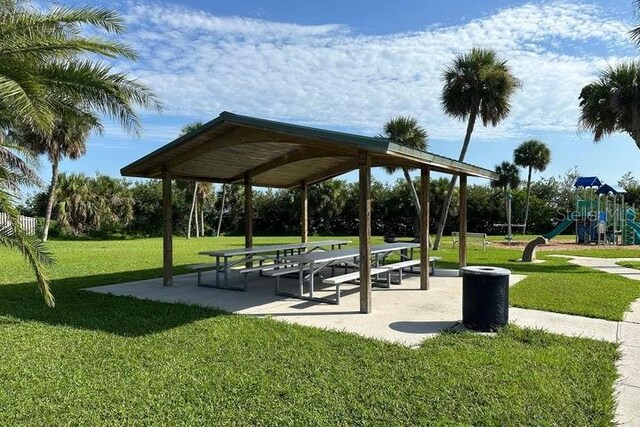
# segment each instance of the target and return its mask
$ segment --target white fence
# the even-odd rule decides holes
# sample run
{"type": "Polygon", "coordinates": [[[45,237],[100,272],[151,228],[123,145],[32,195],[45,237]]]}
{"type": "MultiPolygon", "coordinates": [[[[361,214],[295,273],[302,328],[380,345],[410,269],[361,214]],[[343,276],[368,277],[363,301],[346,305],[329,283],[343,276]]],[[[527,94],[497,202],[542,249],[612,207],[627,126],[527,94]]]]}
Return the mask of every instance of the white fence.
{"type": "MultiPolygon", "coordinates": [[[[35,235],[36,231],[36,218],[32,217],[22,216],[22,214],[19,218],[22,227],[28,235],[35,235]]],[[[6,213],[0,212],[0,228],[4,228],[6,224],[10,224],[11,222],[9,217],[6,213]]]]}

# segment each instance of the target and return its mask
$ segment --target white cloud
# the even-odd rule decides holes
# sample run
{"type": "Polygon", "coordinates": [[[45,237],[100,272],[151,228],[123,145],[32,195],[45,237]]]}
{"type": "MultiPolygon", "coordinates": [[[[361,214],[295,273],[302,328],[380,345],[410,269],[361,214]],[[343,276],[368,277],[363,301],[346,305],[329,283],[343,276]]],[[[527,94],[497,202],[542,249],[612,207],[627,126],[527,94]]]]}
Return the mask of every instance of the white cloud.
{"type": "Polygon", "coordinates": [[[552,2],[504,9],[491,16],[456,26],[432,27],[420,32],[375,36],[356,34],[343,25],[304,26],[237,17],[219,17],[201,11],[154,3],[132,3],[124,10],[131,27],[125,38],[141,53],[141,62],[134,65],[120,64],[150,85],[163,99],[169,116],[199,117],[206,120],[225,110],[262,117],[302,122],[312,125],[347,128],[370,134],[376,134],[385,120],[397,114],[416,114],[434,138],[458,140],[464,131],[464,124],[451,119],[442,112],[439,101],[441,72],[456,54],[477,46],[494,48],[506,59],[524,85],[514,98],[512,115],[496,128],[478,129],[475,138],[496,139],[532,134],[538,131],[575,132],[578,115],[578,97],[580,88],[595,76],[598,69],[631,53],[626,23],[608,17],[595,5],[564,2],[552,2]],[[595,43],[601,48],[586,55],[578,53],[595,43]]]}

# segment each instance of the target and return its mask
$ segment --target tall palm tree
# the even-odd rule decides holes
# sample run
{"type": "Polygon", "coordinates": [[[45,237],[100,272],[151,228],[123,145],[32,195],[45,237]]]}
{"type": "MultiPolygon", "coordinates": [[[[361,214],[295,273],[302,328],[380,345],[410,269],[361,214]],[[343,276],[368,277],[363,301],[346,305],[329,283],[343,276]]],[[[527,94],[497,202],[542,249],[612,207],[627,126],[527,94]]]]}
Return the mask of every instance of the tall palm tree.
{"type": "Polygon", "coordinates": [[[13,132],[19,144],[39,155],[46,155],[51,165],[51,181],[49,186],[47,204],[45,214],[45,221],[43,229],[42,240],[47,242],[51,218],[59,175],[59,164],[65,158],[75,160],[86,154],[87,140],[92,131],[102,132],[102,126],[98,118],[88,113],[83,114],[68,114],[63,118],[57,119],[52,132],[45,133],[33,128],[29,128],[13,132]]]}
{"type": "Polygon", "coordinates": [[[528,217],[532,171],[535,170],[540,172],[545,170],[551,160],[551,153],[549,148],[539,140],[532,139],[524,142],[517,147],[514,151],[514,161],[516,165],[524,168],[528,168],[528,175],[526,189],[525,209],[523,225],[523,234],[526,234],[526,229],[528,217]]]}
{"type": "MultiPolygon", "coordinates": [[[[465,136],[458,160],[464,161],[476,120],[479,116],[484,126],[490,125],[495,126],[510,113],[510,98],[520,86],[520,82],[513,74],[506,60],[502,59],[492,50],[473,48],[470,52],[458,55],[454,60],[452,65],[446,68],[442,77],[444,84],[441,97],[442,106],[445,112],[455,118],[462,120],[467,120],[467,127],[465,136]]],[[[434,249],[439,247],[457,179],[455,174],[450,181],[446,200],[441,212],[434,249]]]]}
{"type": "MultiPolygon", "coordinates": [[[[133,60],[137,57],[131,48],[115,41],[94,34],[84,35],[83,30],[88,27],[116,35],[124,32],[124,20],[114,11],[92,7],[76,8],[58,7],[48,10],[32,7],[25,0],[1,0],[0,5],[0,145],[8,130],[28,128],[47,137],[53,135],[57,124],[70,115],[95,113],[116,119],[127,130],[139,135],[141,126],[134,107],[139,106],[160,109],[160,104],[149,88],[121,72],[115,72],[109,65],[99,62],[98,58],[121,58],[133,60]]],[[[45,261],[36,257],[43,249],[37,241],[22,239],[17,247],[29,259],[46,302],[52,305],[53,299],[48,289],[48,281],[43,272],[45,261]]],[[[16,212],[13,204],[16,192],[10,180],[16,177],[0,177],[0,186],[3,192],[2,210],[11,215],[16,212]]],[[[0,168],[8,169],[6,159],[0,159],[0,168]]],[[[20,238],[19,226],[13,224],[15,235],[20,238]]]]}
{"type": "MultiPolygon", "coordinates": [[[[427,151],[428,137],[427,131],[418,123],[416,118],[408,116],[398,116],[391,119],[385,123],[383,132],[379,137],[388,139],[403,146],[417,150],[423,151],[427,151]]],[[[414,184],[407,167],[384,167],[387,173],[392,174],[400,168],[403,172],[404,176],[416,210],[417,218],[416,223],[419,223],[419,219],[421,215],[421,210],[420,201],[414,184]]]]}
{"type": "Polygon", "coordinates": [[[43,245],[36,237],[27,234],[21,225],[19,212],[16,206],[16,194],[19,185],[41,185],[40,179],[30,166],[20,154],[21,148],[8,146],[0,139],[0,211],[6,214],[9,218],[9,223],[0,224],[0,245],[20,251],[34,272],[39,290],[42,294],[47,305],[54,306],[55,301],[50,289],[50,282],[46,267],[53,262],[51,255],[43,245]]]}
{"type": "Polygon", "coordinates": [[[227,193],[227,188],[226,184],[222,183],[222,189],[221,202],[219,215],[217,229],[216,233],[216,237],[219,237],[220,235],[221,230],[224,211],[227,193]]]}
{"type": "Polygon", "coordinates": [[[208,182],[200,182],[198,186],[197,198],[200,203],[200,226],[201,228],[200,235],[204,237],[205,233],[204,216],[205,207],[207,203],[211,203],[214,198],[213,195],[213,187],[212,183],[208,182]]]}
{"type": "Polygon", "coordinates": [[[510,196],[508,191],[516,189],[520,184],[521,180],[520,179],[518,167],[515,164],[505,161],[500,164],[495,166],[495,171],[498,176],[498,179],[489,183],[492,188],[498,188],[502,190],[506,217],[507,221],[507,237],[511,236],[512,232],[511,218],[511,214],[509,206],[509,200],[510,196]]]}
{"type": "Polygon", "coordinates": [[[600,141],[606,136],[618,132],[628,133],[633,139],[637,147],[640,148],[640,61],[635,60],[608,67],[601,72],[599,78],[594,82],[583,87],[579,96],[581,112],[579,127],[592,133],[596,143],[600,141]]]}
{"type": "MultiPolygon", "coordinates": [[[[200,230],[198,224],[198,213],[196,208],[198,203],[198,190],[199,182],[195,181],[193,185],[192,203],[188,223],[187,233],[187,237],[189,240],[191,236],[192,222],[195,214],[196,230],[196,237],[199,237],[200,230]]],[[[195,131],[203,125],[203,122],[199,121],[196,121],[183,126],[181,129],[179,136],[184,136],[189,134],[195,131]]]]}

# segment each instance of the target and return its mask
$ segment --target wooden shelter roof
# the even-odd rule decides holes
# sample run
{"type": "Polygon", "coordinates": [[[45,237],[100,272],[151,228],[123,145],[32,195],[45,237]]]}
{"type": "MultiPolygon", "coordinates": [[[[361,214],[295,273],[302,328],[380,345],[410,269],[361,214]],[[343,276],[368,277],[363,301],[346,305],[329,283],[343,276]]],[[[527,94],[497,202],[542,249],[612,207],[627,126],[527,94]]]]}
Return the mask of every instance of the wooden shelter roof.
{"type": "Polygon", "coordinates": [[[122,176],[157,178],[162,178],[165,167],[174,179],[196,180],[205,182],[234,183],[242,182],[246,175],[250,176],[253,185],[266,187],[287,188],[297,187],[303,182],[310,184],[328,179],[356,169],[360,153],[365,152],[371,155],[371,166],[402,166],[418,168],[426,164],[433,171],[474,176],[490,179],[498,179],[493,171],[430,153],[407,148],[386,139],[319,129],[222,112],[219,116],[194,131],[175,140],[121,169],[122,176]]]}

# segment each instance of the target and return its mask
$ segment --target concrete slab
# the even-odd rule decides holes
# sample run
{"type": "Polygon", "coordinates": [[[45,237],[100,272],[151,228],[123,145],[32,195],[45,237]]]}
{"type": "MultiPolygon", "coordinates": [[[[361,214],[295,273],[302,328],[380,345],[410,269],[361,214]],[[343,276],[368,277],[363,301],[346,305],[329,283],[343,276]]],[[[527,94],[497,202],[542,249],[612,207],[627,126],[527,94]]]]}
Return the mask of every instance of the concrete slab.
{"type": "MultiPolygon", "coordinates": [[[[620,322],[619,331],[619,340],[623,346],[631,346],[636,348],[640,348],[640,324],[628,322],[620,322]]],[[[638,371],[639,376],[640,375],[640,371],[638,371]]]]}
{"type": "MultiPolygon", "coordinates": [[[[214,307],[240,314],[267,316],[286,322],[355,333],[368,337],[385,340],[409,346],[419,345],[423,340],[454,326],[461,320],[462,280],[457,274],[457,270],[437,270],[430,280],[431,289],[427,291],[419,290],[419,276],[407,275],[401,285],[394,285],[389,289],[373,288],[373,313],[362,315],[359,311],[359,288],[355,285],[342,285],[341,305],[332,305],[276,296],[274,292],[274,279],[256,276],[250,279],[247,292],[230,291],[196,286],[196,274],[187,274],[174,277],[174,287],[161,286],[161,279],[156,279],[90,288],[89,291],[166,302],[173,302],[214,307]]],[[[283,291],[294,291],[297,286],[297,279],[281,279],[283,291]]],[[[316,290],[316,295],[331,298],[336,294],[333,287],[316,290]]],[[[214,282],[214,272],[203,273],[203,282],[214,282]]],[[[230,279],[232,283],[240,283],[242,277],[234,271],[230,279]]],[[[511,285],[525,276],[511,275],[511,285]]]]}
{"type": "Polygon", "coordinates": [[[640,389],[627,385],[622,385],[617,388],[617,394],[616,398],[617,402],[617,408],[615,417],[615,421],[618,426],[622,426],[635,427],[640,426],[640,389]]]}
{"type": "Polygon", "coordinates": [[[550,332],[570,336],[589,338],[617,343],[618,322],[550,312],[510,307],[510,322],[523,327],[544,329],[550,332]]]}
{"type": "Polygon", "coordinates": [[[627,322],[635,323],[640,324],[640,299],[635,301],[631,304],[629,311],[626,312],[624,317],[624,321],[627,322]]]}
{"type": "Polygon", "coordinates": [[[621,357],[617,363],[617,367],[619,375],[618,381],[622,384],[632,386],[638,388],[637,392],[640,399],[640,376],[637,374],[640,373],[640,347],[622,346],[620,348],[621,357]]]}

